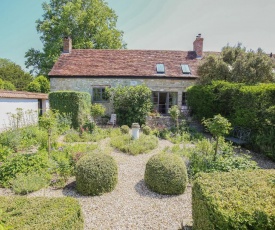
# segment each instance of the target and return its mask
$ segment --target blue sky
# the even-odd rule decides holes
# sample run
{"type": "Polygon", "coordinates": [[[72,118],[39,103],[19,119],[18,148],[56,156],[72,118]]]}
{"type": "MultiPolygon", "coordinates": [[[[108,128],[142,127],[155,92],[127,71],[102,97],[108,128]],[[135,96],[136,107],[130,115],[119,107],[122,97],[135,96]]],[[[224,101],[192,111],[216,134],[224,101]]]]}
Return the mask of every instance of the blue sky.
{"type": "MultiPolygon", "coordinates": [[[[204,40],[204,51],[220,51],[222,47],[227,44],[234,45],[240,42],[249,49],[256,49],[260,46],[266,53],[275,52],[275,31],[274,29],[275,17],[274,11],[275,7],[275,0],[266,0],[262,1],[258,0],[137,0],[133,1],[125,0],[107,0],[109,6],[113,8],[118,16],[118,28],[124,31],[124,40],[128,45],[128,49],[155,49],[192,50],[192,43],[198,33],[202,33],[204,40]]],[[[38,49],[43,48],[35,28],[35,20],[40,19],[43,13],[41,5],[44,0],[0,0],[0,57],[9,59],[24,67],[24,55],[27,50],[32,47],[38,49]]]]}

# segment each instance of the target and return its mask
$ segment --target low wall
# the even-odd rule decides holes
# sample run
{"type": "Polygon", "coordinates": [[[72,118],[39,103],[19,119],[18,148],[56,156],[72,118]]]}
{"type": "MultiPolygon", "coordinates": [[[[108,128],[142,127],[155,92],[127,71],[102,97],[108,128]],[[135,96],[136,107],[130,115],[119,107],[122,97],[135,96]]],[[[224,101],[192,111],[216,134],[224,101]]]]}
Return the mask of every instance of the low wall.
{"type": "Polygon", "coordinates": [[[149,116],[147,117],[146,118],[146,125],[152,128],[158,128],[156,127],[163,128],[168,128],[175,125],[175,123],[170,116],[166,116],[154,117],[149,116]]]}

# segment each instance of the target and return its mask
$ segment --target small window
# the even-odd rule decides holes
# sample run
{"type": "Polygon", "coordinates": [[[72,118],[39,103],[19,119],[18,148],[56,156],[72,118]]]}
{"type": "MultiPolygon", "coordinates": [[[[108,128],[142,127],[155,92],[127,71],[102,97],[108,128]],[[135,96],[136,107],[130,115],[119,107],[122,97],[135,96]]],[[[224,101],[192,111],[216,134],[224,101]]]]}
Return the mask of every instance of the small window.
{"type": "Polygon", "coordinates": [[[164,74],[165,72],[165,68],[164,64],[157,64],[156,69],[158,74],[164,74]]]}
{"type": "Polygon", "coordinates": [[[191,72],[189,66],[190,65],[184,64],[181,65],[182,73],[185,74],[189,74],[190,76],[191,72]]]}
{"type": "Polygon", "coordinates": [[[105,102],[109,100],[107,99],[109,99],[105,88],[93,88],[93,102],[105,102]]]}

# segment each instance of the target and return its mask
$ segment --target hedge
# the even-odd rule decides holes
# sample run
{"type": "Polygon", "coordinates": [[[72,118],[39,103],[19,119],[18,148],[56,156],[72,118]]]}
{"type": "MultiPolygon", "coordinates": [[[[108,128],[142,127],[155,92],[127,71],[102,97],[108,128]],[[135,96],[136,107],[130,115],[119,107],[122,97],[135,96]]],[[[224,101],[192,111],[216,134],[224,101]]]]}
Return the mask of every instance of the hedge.
{"type": "Polygon", "coordinates": [[[257,170],[255,171],[236,171],[228,173],[218,173],[200,174],[194,182],[192,190],[192,200],[193,230],[232,230],[237,229],[248,230],[260,229],[271,230],[275,229],[275,170],[257,170]]]}
{"type": "Polygon", "coordinates": [[[233,126],[238,126],[248,128],[252,130],[252,137],[251,142],[256,149],[275,159],[275,146],[274,141],[275,135],[270,138],[270,133],[275,134],[275,122],[267,122],[274,119],[275,115],[274,111],[270,113],[271,109],[275,106],[275,84],[262,84],[250,86],[246,85],[219,81],[214,81],[209,85],[196,85],[188,88],[188,104],[191,108],[193,115],[199,119],[212,117],[217,114],[220,114],[229,119],[233,126]]]}
{"type": "Polygon", "coordinates": [[[90,114],[91,100],[91,96],[90,94],[85,92],[65,91],[57,91],[55,92],[51,92],[49,95],[50,108],[54,110],[58,110],[61,113],[70,114],[72,117],[72,126],[76,129],[82,125],[88,118],[90,114]]]}
{"type": "Polygon", "coordinates": [[[0,197],[0,209],[2,212],[0,222],[4,223],[4,226],[9,226],[13,229],[33,229],[46,230],[50,229],[59,230],[65,230],[70,229],[74,230],[83,229],[83,219],[81,209],[79,204],[77,200],[72,198],[49,198],[39,197],[35,198],[17,197],[0,197]]]}

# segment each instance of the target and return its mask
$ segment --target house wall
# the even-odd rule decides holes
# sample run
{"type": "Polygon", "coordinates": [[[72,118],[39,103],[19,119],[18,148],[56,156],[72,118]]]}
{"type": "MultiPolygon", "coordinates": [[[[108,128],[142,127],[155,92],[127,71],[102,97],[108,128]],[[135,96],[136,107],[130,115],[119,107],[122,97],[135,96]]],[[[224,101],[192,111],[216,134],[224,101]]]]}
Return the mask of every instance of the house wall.
{"type": "MultiPolygon", "coordinates": [[[[66,78],[50,78],[51,87],[51,91],[70,90],[88,92],[92,95],[93,93],[93,87],[104,86],[116,87],[120,85],[123,86],[139,85],[144,84],[148,86],[152,91],[174,92],[178,92],[178,105],[181,106],[182,104],[182,92],[186,92],[187,88],[195,83],[195,80],[170,79],[137,79],[115,78],[75,78],[70,77],[66,78]]],[[[110,103],[102,103],[107,109],[107,113],[111,113],[112,109],[110,103]]]]}

